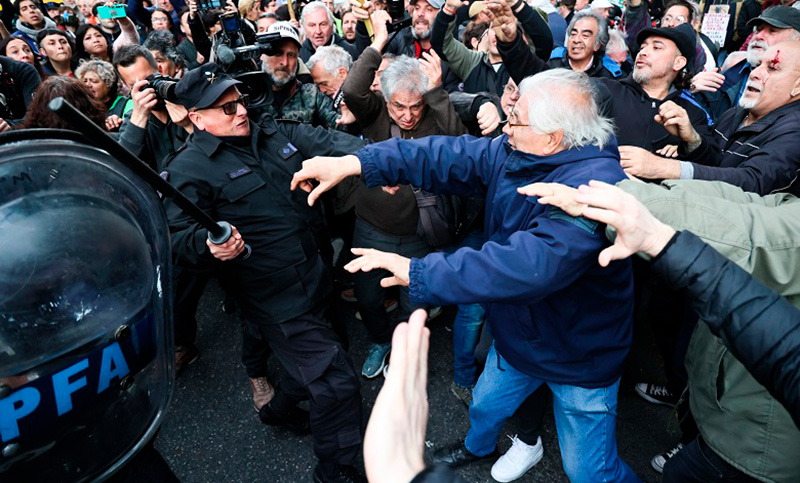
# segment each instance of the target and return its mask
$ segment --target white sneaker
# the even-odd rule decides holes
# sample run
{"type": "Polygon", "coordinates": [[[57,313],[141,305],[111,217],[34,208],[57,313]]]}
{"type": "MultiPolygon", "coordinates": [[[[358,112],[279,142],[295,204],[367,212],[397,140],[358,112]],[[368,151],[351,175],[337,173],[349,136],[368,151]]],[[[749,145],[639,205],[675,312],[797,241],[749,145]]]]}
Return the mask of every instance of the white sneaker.
{"type": "Polygon", "coordinates": [[[491,475],[497,482],[509,482],[517,479],[524,475],[527,471],[538,463],[543,458],[543,446],[541,438],[539,437],[536,444],[532,446],[527,444],[522,441],[515,435],[512,439],[513,443],[512,447],[502,456],[496,461],[491,470],[491,475]]]}

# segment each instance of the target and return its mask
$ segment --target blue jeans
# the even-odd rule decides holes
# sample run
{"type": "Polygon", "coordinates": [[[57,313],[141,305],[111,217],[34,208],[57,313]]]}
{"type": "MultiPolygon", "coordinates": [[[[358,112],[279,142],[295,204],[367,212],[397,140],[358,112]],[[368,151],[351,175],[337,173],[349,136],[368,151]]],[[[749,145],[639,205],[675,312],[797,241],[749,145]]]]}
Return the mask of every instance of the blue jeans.
{"type": "Polygon", "coordinates": [[[506,421],[529,395],[545,382],[553,392],[555,421],[564,470],[572,483],[629,482],[641,482],[639,478],[618,456],[615,435],[617,396],[619,380],[607,387],[590,389],[547,382],[516,370],[497,353],[493,344],[489,353],[486,365],[473,392],[473,398],[469,413],[471,427],[466,437],[465,446],[471,453],[483,457],[494,451],[501,431],[506,421]]]}
{"type": "MultiPolygon", "coordinates": [[[[460,304],[454,321],[453,328],[454,373],[453,379],[456,384],[462,387],[470,387],[476,384],[478,377],[475,351],[480,337],[485,315],[483,307],[479,304],[460,304]]],[[[459,245],[445,248],[444,252],[451,253],[463,247],[468,247],[479,251],[484,242],[484,236],[482,231],[471,231],[459,245]]]]}

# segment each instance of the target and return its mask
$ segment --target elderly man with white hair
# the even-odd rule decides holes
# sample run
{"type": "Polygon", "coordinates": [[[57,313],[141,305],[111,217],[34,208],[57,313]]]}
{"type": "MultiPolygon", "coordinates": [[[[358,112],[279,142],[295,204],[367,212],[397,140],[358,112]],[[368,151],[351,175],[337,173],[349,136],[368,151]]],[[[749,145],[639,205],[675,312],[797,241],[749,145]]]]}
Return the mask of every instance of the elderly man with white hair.
{"type": "Polygon", "coordinates": [[[339,36],[334,32],[335,26],[335,21],[334,16],[330,9],[321,1],[312,1],[306,5],[303,9],[300,21],[306,37],[305,41],[301,44],[300,57],[306,63],[319,47],[331,45],[336,45],[342,48],[349,53],[354,61],[358,56],[357,48],[339,36]]]}
{"type": "Polygon", "coordinates": [[[322,46],[310,57],[306,63],[314,82],[322,93],[332,98],[339,91],[346,79],[353,62],[352,58],[347,51],[336,45],[322,46]]]}
{"type": "MultiPolygon", "coordinates": [[[[438,252],[411,259],[375,250],[353,249],[359,257],[345,267],[351,271],[389,270],[381,285],[407,285],[414,303],[437,305],[481,303],[487,307],[487,321],[495,338],[484,369],[474,390],[470,414],[471,427],[464,441],[439,449],[432,458],[436,463],[457,466],[495,456],[498,438],[505,423],[523,401],[544,383],[554,393],[554,413],[564,469],[572,482],[640,481],[617,453],[615,426],[619,381],[632,336],[633,293],[631,263],[624,261],[598,267],[596,257],[608,244],[601,224],[535,203],[537,198],[520,195],[516,188],[534,181],[557,181],[575,187],[597,178],[613,184],[624,178],[610,120],[600,116],[592,83],[585,74],[558,68],[529,78],[520,83],[521,97],[513,109],[503,135],[496,138],[435,137],[413,140],[394,139],[368,146],[350,157],[309,159],[295,175],[291,185],[309,191],[309,204],[346,177],[360,174],[368,186],[393,186],[406,183],[434,192],[486,197],[485,244],[478,250],[463,247],[451,254],[438,252]]],[[[492,474],[500,481],[512,481],[528,469],[523,467],[521,474],[492,474]]]]}

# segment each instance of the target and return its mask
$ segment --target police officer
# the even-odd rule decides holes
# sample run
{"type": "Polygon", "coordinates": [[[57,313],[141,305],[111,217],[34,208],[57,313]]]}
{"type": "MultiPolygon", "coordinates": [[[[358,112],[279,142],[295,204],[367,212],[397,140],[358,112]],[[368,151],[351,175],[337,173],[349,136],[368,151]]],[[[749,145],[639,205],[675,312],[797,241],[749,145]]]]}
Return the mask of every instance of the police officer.
{"type": "Polygon", "coordinates": [[[272,400],[258,411],[262,422],[300,428],[305,414],[295,405],[303,399],[310,398],[310,422],[318,464],[314,472],[314,482],[365,481],[353,466],[362,444],[360,383],[350,360],[326,316],[331,292],[330,240],[325,229],[322,210],[308,206],[305,195],[289,190],[291,178],[304,159],[316,155],[333,155],[355,152],[365,143],[348,135],[294,122],[277,122],[266,116],[257,125],[247,118],[248,97],[241,95],[235,86],[240,83],[224,75],[216,64],[206,64],[189,72],[176,86],[176,94],[188,111],[195,130],[182,148],[165,162],[168,180],[202,208],[234,225],[232,237],[223,245],[206,244],[207,232],[169,201],[165,203],[172,236],[173,255],[177,263],[197,267],[217,265],[222,282],[230,289],[245,319],[245,333],[251,344],[245,344],[243,358],[249,377],[266,376],[266,351],[251,346],[254,339],[267,343],[287,373],[272,400]],[[245,241],[253,251],[246,257],[245,241]]]}

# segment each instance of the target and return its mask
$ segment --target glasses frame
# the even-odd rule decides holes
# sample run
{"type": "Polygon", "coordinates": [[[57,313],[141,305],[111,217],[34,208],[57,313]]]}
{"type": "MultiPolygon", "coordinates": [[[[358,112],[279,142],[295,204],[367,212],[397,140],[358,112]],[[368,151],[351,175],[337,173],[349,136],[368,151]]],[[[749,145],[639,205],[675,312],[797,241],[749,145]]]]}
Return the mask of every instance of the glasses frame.
{"type": "Polygon", "coordinates": [[[250,105],[250,98],[248,94],[241,94],[239,98],[235,100],[225,103],[219,106],[214,106],[198,109],[195,110],[197,111],[213,109],[223,109],[223,113],[230,116],[236,114],[238,108],[238,104],[242,104],[245,109],[250,105]]]}

